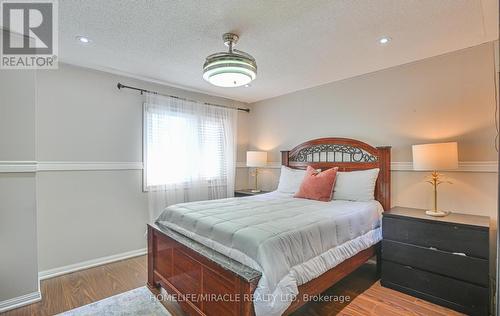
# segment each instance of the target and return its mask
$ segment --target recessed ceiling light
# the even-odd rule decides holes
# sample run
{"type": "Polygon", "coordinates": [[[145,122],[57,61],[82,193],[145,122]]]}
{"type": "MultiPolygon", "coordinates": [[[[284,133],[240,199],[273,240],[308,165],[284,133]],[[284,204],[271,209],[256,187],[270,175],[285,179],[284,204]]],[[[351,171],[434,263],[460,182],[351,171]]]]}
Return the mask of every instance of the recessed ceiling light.
{"type": "Polygon", "coordinates": [[[249,84],[245,84],[244,87],[247,88],[252,86],[249,84]]]}
{"type": "Polygon", "coordinates": [[[387,44],[391,41],[391,37],[385,36],[383,37],[381,37],[378,41],[379,43],[383,45],[387,44]]]}
{"type": "Polygon", "coordinates": [[[80,42],[84,44],[87,44],[91,42],[91,41],[88,37],[82,36],[76,36],[76,39],[80,42]]]}

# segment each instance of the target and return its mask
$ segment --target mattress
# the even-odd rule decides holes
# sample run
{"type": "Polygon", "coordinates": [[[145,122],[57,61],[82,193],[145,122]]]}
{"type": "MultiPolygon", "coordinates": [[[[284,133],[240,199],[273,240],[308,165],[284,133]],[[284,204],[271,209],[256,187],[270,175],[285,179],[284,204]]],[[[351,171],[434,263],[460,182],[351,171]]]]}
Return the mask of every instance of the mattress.
{"type": "Polygon", "coordinates": [[[298,292],[298,286],[312,280],[338,264],[381,240],[380,218],[383,208],[378,201],[356,202],[337,200],[326,202],[294,198],[291,194],[274,192],[270,193],[247,197],[185,203],[168,206],[155,222],[166,226],[262,273],[254,298],[255,315],[280,315],[284,312],[298,292]]]}

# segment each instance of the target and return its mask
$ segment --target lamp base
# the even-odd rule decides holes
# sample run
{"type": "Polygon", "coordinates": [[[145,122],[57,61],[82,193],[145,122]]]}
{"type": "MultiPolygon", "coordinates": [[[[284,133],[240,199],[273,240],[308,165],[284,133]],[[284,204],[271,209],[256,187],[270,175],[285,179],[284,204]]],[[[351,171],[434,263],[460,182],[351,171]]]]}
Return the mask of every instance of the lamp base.
{"type": "Polygon", "coordinates": [[[262,191],[259,189],[252,189],[251,192],[254,193],[259,193],[262,191]]]}
{"type": "Polygon", "coordinates": [[[426,214],[427,215],[435,217],[442,217],[447,216],[450,212],[441,211],[437,210],[429,210],[425,212],[426,214]]]}

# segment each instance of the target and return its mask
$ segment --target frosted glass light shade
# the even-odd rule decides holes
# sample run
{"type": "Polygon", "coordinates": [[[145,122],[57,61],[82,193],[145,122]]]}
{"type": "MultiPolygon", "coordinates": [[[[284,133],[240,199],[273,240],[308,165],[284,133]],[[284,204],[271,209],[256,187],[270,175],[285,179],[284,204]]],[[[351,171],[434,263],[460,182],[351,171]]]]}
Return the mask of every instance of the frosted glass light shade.
{"type": "Polygon", "coordinates": [[[456,142],[449,142],[445,143],[440,143],[416,145],[412,145],[413,159],[413,169],[416,170],[428,171],[451,170],[458,168],[458,148],[456,142]]]}
{"type": "Polygon", "coordinates": [[[218,53],[208,56],[203,67],[203,78],[207,81],[216,86],[223,87],[239,87],[248,84],[256,78],[257,70],[257,66],[254,59],[249,56],[232,52],[227,53],[218,53]]]}
{"type": "Polygon", "coordinates": [[[207,75],[203,77],[212,84],[216,86],[223,87],[238,87],[249,83],[253,80],[251,76],[243,72],[240,73],[236,70],[228,70],[224,69],[220,69],[219,72],[211,74],[206,72],[207,75]]]}
{"type": "Polygon", "coordinates": [[[267,152],[261,151],[247,151],[247,155],[246,164],[249,167],[262,167],[266,165],[267,161],[267,152]]]}

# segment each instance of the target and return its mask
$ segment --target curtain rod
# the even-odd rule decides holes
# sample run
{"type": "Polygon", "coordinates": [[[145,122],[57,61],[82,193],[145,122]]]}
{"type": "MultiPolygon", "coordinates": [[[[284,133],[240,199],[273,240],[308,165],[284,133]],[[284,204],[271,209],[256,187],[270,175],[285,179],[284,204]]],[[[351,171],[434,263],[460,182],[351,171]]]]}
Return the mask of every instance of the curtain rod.
{"type": "MultiPolygon", "coordinates": [[[[118,81],[117,87],[120,91],[122,88],[129,89],[139,91],[140,91],[141,95],[144,93],[154,94],[159,95],[170,97],[186,101],[201,103],[198,101],[189,99],[171,95],[159,93],[160,92],[148,90],[131,86],[124,85],[119,82],[118,81]]],[[[206,105],[232,109],[249,113],[251,109],[245,108],[237,108],[229,106],[222,105],[204,102],[201,102],[206,105]]]]}

